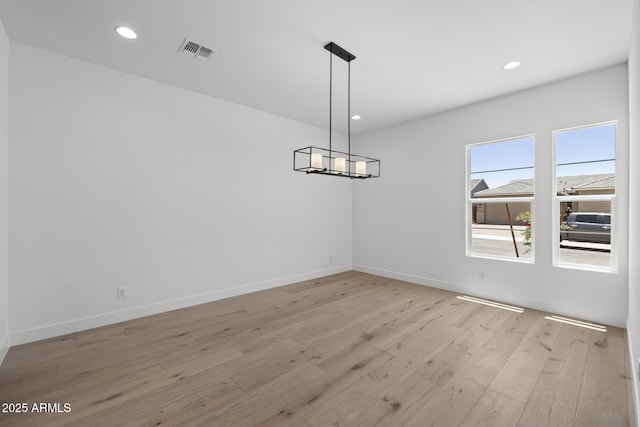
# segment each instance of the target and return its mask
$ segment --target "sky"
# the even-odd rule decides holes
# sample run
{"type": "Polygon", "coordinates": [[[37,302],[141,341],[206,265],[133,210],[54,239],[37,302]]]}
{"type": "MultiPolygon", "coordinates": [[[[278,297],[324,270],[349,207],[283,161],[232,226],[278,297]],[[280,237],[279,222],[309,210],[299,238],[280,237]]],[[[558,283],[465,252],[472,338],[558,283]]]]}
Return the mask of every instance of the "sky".
{"type": "MultiPolygon", "coordinates": [[[[588,162],[615,158],[615,124],[588,127],[564,131],[556,133],[556,159],[557,165],[556,176],[563,176],[606,173],[615,173],[615,161],[609,161],[593,163],[584,163],[576,165],[561,165],[565,163],[588,162]]],[[[529,179],[534,177],[534,136],[525,137],[490,143],[471,145],[470,150],[470,163],[471,179],[478,179],[483,178],[491,188],[503,185],[514,179],[529,179]],[[497,171],[498,169],[523,168],[518,170],[502,171],[497,171]]]]}
{"type": "Polygon", "coordinates": [[[533,167],[534,163],[534,136],[527,137],[497,142],[474,145],[470,147],[470,163],[471,179],[484,179],[491,189],[504,184],[514,179],[520,179],[533,178],[534,171],[533,167]],[[508,168],[525,168],[525,169],[506,171],[495,171],[508,168]]]}

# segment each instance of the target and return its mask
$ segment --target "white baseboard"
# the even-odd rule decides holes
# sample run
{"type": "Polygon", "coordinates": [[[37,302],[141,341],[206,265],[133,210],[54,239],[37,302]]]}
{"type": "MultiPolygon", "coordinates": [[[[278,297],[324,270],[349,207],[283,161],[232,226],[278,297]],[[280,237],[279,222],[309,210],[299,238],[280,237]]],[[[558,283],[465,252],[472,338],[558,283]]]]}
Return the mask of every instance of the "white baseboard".
{"type": "Polygon", "coordinates": [[[630,362],[630,368],[632,375],[633,387],[632,385],[633,395],[633,399],[635,410],[635,414],[636,418],[635,423],[636,426],[640,426],[640,391],[638,387],[639,383],[638,372],[636,368],[636,363],[638,355],[633,354],[633,349],[631,341],[631,337],[630,326],[627,321],[627,339],[628,351],[630,362]]]}
{"type": "Polygon", "coordinates": [[[522,297],[521,295],[499,292],[477,287],[461,285],[425,277],[356,264],[352,269],[358,271],[432,287],[450,291],[493,300],[506,303],[544,311],[554,314],[559,314],[609,325],[623,328],[627,328],[627,318],[617,314],[594,312],[583,307],[571,305],[565,303],[559,304],[553,301],[540,300],[532,298],[522,297]]]}
{"type": "Polygon", "coordinates": [[[4,340],[0,343],[0,365],[3,365],[2,364],[10,346],[10,337],[7,335],[4,340]]]}
{"type": "Polygon", "coordinates": [[[352,265],[345,265],[336,267],[259,282],[252,283],[227,289],[160,302],[113,312],[109,312],[87,317],[11,332],[10,341],[12,345],[18,345],[103,326],[200,304],[285,285],[352,270],[352,265]]]}

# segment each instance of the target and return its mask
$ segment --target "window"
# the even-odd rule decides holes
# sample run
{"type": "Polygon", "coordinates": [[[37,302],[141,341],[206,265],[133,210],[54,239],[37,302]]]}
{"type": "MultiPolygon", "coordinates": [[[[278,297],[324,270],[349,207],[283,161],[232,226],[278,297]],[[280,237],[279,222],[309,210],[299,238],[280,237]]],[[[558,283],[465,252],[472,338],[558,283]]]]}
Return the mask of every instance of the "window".
{"type": "Polygon", "coordinates": [[[615,271],[617,267],[615,260],[616,200],[616,122],[611,122],[558,131],[554,132],[555,154],[555,167],[554,238],[554,266],[606,271],[615,271]]]}
{"type": "Polygon", "coordinates": [[[534,136],[521,137],[470,145],[467,146],[468,185],[467,194],[467,255],[532,262],[534,245],[532,216],[534,196],[534,136]]]}

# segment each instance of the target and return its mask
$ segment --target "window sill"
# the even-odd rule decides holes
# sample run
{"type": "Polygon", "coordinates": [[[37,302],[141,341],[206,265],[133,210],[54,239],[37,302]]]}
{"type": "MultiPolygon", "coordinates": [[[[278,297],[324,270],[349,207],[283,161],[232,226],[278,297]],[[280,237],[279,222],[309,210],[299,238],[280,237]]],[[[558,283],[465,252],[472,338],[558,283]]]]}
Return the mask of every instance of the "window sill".
{"type": "Polygon", "coordinates": [[[467,257],[476,258],[486,259],[500,261],[504,261],[523,264],[535,264],[535,260],[533,257],[527,258],[503,257],[503,256],[487,254],[477,253],[471,252],[466,254],[467,257]]]}

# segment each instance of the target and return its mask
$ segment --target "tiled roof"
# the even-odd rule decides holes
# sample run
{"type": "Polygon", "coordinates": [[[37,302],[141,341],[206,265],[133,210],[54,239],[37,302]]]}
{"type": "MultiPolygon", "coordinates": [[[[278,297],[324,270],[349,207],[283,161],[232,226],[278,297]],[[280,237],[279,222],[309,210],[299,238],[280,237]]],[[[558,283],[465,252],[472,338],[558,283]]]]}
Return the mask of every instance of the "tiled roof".
{"type": "Polygon", "coordinates": [[[519,194],[533,194],[534,188],[533,181],[531,178],[526,180],[516,180],[512,181],[507,184],[501,186],[486,190],[480,191],[474,194],[474,197],[488,197],[508,195],[519,194]]]}
{"type": "Polygon", "coordinates": [[[574,189],[586,189],[609,188],[615,188],[615,175],[608,175],[603,177],[597,178],[591,181],[571,187],[574,189]]]}
{"type": "MultiPolygon", "coordinates": [[[[557,187],[559,191],[569,193],[583,189],[608,189],[615,188],[615,174],[591,174],[587,175],[563,176],[557,178],[557,187]]],[[[511,195],[532,195],[534,190],[534,179],[522,179],[520,180],[514,180],[504,185],[476,192],[473,197],[495,197],[511,195]]]]}

